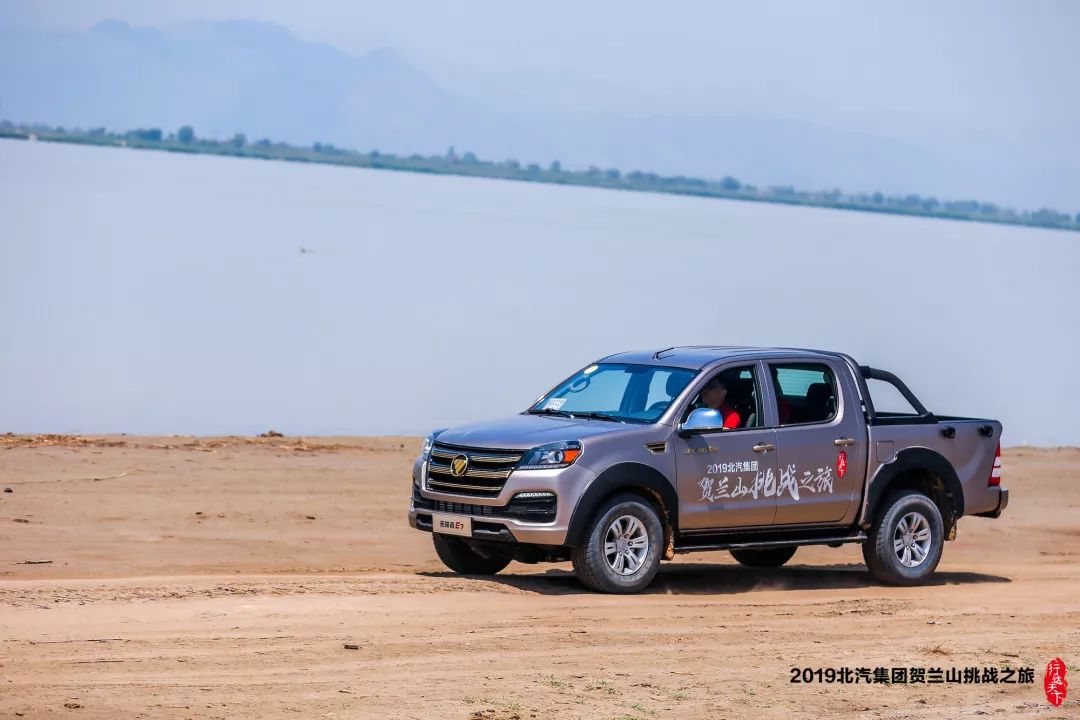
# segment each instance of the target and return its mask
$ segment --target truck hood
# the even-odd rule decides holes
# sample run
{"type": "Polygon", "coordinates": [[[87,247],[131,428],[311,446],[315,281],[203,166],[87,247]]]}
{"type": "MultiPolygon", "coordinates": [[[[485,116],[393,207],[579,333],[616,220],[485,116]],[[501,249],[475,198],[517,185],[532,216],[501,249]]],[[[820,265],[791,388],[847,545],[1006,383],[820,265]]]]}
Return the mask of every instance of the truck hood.
{"type": "Polygon", "coordinates": [[[527,449],[554,442],[578,440],[640,426],[600,420],[569,418],[557,416],[520,414],[512,417],[459,426],[448,429],[438,435],[436,442],[462,446],[495,449],[527,449]]]}

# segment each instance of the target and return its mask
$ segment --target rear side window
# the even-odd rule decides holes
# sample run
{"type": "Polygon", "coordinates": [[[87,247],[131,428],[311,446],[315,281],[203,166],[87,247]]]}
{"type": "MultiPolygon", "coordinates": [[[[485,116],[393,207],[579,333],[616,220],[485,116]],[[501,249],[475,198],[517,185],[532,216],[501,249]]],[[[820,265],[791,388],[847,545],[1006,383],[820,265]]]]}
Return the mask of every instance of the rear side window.
{"type": "Polygon", "coordinates": [[[823,364],[769,364],[778,405],[777,410],[781,426],[828,422],[836,417],[838,405],[838,395],[835,377],[829,367],[823,364]]]}

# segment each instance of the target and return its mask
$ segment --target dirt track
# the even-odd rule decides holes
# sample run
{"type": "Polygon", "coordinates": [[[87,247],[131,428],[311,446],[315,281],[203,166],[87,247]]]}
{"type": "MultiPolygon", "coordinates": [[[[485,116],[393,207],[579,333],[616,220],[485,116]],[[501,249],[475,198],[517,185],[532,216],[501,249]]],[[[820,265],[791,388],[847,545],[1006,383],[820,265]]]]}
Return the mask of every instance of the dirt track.
{"type": "Polygon", "coordinates": [[[774,571],[745,571],[724,552],[684,556],[664,566],[650,593],[627,598],[584,593],[565,566],[512,565],[494,580],[461,578],[442,572],[426,535],[409,529],[405,520],[409,464],[418,442],[411,438],[268,439],[110,438],[50,440],[0,437],[0,499],[0,717],[122,717],[643,718],[942,717],[1073,718],[1080,715],[1080,671],[1070,670],[1071,696],[1060,709],[1048,706],[1041,686],[1045,664],[1055,656],[1080,667],[1080,449],[1006,451],[1004,479],[1013,501],[1002,520],[964,519],[932,586],[898,589],[871,584],[856,547],[801,549],[789,567],[774,571]],[[852,685],[788,683],[791,667],[1034,667],[1035,684],[852,685]]]}

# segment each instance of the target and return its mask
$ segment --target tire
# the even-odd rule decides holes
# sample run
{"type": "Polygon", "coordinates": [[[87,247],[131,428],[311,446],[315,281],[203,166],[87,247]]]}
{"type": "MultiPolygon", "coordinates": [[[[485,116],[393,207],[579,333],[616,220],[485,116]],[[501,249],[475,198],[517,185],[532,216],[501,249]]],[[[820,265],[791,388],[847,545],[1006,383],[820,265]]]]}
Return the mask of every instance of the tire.
{"type": "Polygon", "coordinates": [[[433,542],[436,553],[442,562],[452,571],[463,574],[482,575],[493,575],[504,569],[512,561],[512,555],[496,550],[490,553],[479,553],[467,543],[459,538],[432,533],[433,542]]]}
{"type": "Polygon", "coordinates": [[[790,560],[797,550],[796,546],[756,549],[752,548],[736,549],[729,551],[736,561],[743,565],[751,567],[780,567],[790,560]]]}
{"type": "Polygon", "coordinates": [[[862,547],[864,559],[872,576],[880,582],[896,585],[916,585],[930,577],[939,563],[944,541],[944,529],[940,510],[930,498],[916,491],[905,491],[891,496],[884,502],[865,542],[862,547]],[[914,529],[914,533],[905,533],[903,528],[914,529]]]}
{"type": "Polygon", "coordinates": [[[583,544],[573,549],[571,555],[573,566],[579,581],[588,588],[600,592],[627,594],[640,592],[650,584],[658,571],[663,550],[664,532],[660,517],[652,505],[636,495],[622,494],[610,499],[599,508],[587,527],[583,544]]]}

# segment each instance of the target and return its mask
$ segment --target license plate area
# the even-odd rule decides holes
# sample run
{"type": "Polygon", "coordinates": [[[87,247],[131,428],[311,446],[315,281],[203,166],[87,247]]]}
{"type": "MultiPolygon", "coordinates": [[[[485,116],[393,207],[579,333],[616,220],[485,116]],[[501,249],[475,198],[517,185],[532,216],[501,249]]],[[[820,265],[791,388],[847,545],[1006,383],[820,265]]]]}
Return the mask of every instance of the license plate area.
{"type": "Polygon", "coordinates": [[[467,537],[472,537],[472,519],[468,517],[452,515],[438,514],[432,514],[432,530],[437,533],[467,537]]]}

